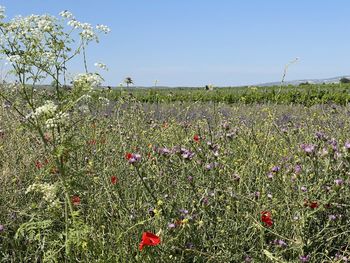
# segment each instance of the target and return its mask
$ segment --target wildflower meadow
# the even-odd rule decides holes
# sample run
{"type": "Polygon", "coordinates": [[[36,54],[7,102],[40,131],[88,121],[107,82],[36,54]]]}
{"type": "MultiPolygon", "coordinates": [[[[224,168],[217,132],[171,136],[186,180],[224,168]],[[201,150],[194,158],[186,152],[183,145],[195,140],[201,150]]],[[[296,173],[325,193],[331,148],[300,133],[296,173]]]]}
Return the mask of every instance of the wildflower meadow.
{"type": "MultiPolygon", "coordinates": [[[[0,262],[292,262],[348,262],[350,258],[350,209],[350,109],[346,101],[320,101],[309,103],[301,103],[283,100],[283,89],[278,99],[224,101],[205,99],[216,94],[214,90],[203,90],[198,99],[191,98],[191,91],[175,99],[177,93],[163,94],[164,100],[141,100],[142,96],[156,97],[157,90],[136,91],[126,88],[102,89],[104,64],[97,61],[95,71],[89,71],[87,56],[90,44],[108,36],[110,29],[106,26],[80,22],[71,12],[64,11],[58,16],[40,15],[6,18],[5,8],[0,9],[0,46],[2,59],[12,66],[8,79],[3,80],[0,91],[0,262]],[[82,73],[68,79],[69,61],[77,57],[82,58],[82,73]],[[46,79],[52,84],[48,88],[37,85],[46,79]]],[[[243,96],[240,88],[234,96],[243,96]]],[[[325,85],[322,90],[335,88],[325,85]]]]}

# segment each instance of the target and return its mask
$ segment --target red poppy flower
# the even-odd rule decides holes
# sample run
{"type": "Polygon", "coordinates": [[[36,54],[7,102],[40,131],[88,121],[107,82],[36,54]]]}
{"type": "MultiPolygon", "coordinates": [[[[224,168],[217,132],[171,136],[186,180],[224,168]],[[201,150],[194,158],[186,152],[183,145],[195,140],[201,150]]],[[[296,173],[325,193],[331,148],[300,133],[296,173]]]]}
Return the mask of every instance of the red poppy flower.
{"type": "Polygon", "coordinates": [[[160,244],[161,241],[159,237],[156,235],[150,232],[145,232],[142,234],[142,238],[141,241],[139,245],[139,250],[142,251],[143,247],[146,246],[155,246],[159,244],[160,244]]]}
{"type": "Polygon", "coordinates": [[[267,227],[271,227],[273,225],[273,221],[271,217],[271,212],[269,211],[262,211],[261,214],[261,221],[265,223],[267,227]]]}
{"type": "Polygon", "coordinates": [[[133,156],[133,154],[128,152],[125,154],[125,158],[128,160],[130,160],[133,156]]]}
{"type": "Polygon", "coordinates": [[[73,196],[72,199],[72,204],[75,206],[80,205],[81,200],[79,196],[73,196]]]}
{"type": "Polygon", "coordinates": [[[92,139],[92,140],[87,141],[87,144],[91,145],[95,145],[96,144],[96,140],[92,139]]]}
{"type": "Polygon", "coordinates": [[[200,138],[198,134],[195,134],[193,138],[193,139],[195,142],[199,142],[200,138]]]}
{"type": "Polygon", "coordinates": [[[118,178],[115,176],[111,176],[111,182],[114,186],[118,181],[118,178]]]}
{"type": "Polygon", "coordinates": [[[309,207],[313,209],[318,208],[318,204],[317,201],[312,201],[311,203],[310,201],[309,207]]]}
{"type": "Polygon", "coordinates": [[[35,165],[37,169],[41,169],[43,166],[43,165],[40,161],[36,161],[35,164],[35,165]]]}

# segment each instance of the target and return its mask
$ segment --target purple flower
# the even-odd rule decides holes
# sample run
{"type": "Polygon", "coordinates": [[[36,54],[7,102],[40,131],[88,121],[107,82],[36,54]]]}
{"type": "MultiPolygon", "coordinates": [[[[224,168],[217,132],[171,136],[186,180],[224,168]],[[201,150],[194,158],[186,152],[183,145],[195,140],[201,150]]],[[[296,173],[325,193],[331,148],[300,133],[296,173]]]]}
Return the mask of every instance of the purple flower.
{"type": "Polygon", "coordinates": [[[329,220],[333,221],[336,220],[336,216],[334,215],[329,215],[329,220]]]}
{"type": "Polygon", "coordinates": [[[280,167],[278,166],[274,166],[271,171],[275,173],[278,173],[276,172],[280,171],[280,167]]]}
{"type": "Polygon", "coordinates": [[[252,262],[252,258],[251,257],[247,255],[248,256],[246,256],[244,261],[248,263],[252,262]]]}
{"type": "Polygon", "coordinates": [[[350,150],[350,142],[348,140],[344,143],[346,144],[344,145],[346,150],[350,150]]]}
{"type": "Polygon", "coordinates": [[[208,164],[205,166],[206,171],[207,170],[212,170],[212,169],[217,167],[218,165],[218,163],[216,162],[208,164]]]}
{"type": "Polygon", "coordinates": [[[169,155],[171,152],[169,149],[164,147],[165,148],[158,148],[158,153],[161,155],[169,155]]]}
{"type": "Polygon", "coordinates": [[[190,160],[192,159],[195,154],[192,152],[184,148],[181,148],[180,151],[181,156],[185,159],[190,160]]]}
{"type": "Polygon", "coordinates": [[[4,225],[0,224],[0,232],[3,232],[4,230],[4,225]]]}
{"type": "Polygon", "coordinates": [[[168,226],[169,229],[172,229],[176,227],[177,226],[173,223],[169,223],[168,226]]]}
{"type": "Polygon", "coordinates": [[[273,242],[274,244],[282,247],[286,247],[287,245],[287,243],[283,240],[274,240],[273,242]]]}
{"type": "Polygon", "coordinates": [[[131,158],[128,159],[128,162],[131,164],[141,161],[141,155],[139,154],[131,154],[131,158]]]}
{"type": "Polygon", "coordinates": [[[267,177],[270,179],[272,179],[274,176],[275,175],[271,172],[267,174],[267,177]]]}
{"type": "Polygon", "coordinates": [[[303,149],[305,153],[310,154],[312,154],[315,150],[315,146],[312,144],[301,144],[301,149],[303,149]]]}
{"type": "Polygon", "coordinates": [[[317,139],[321,140],[325,140],[325,134],[322,132],[316,132],[315,134],[317,139]]]}
{"type": "Polygon", "coordinates": [[[179,210],[182,214],[186,214],[184,215],[188,214],[189,211],[185,209],[181,209],[179,210]]]}
{"type": "Polygon", "coordinates": [[[308,255],[304,256],[300,256],[299,258],[301,262],[309,262],[310,258],[310,256],[308,255]]]}
{"type": "Polygon", "coordinates": [[[296,164],[298,165],[295,165],[294,170],[295,174],[300,174],[302,169],[302,168],[300,164],[296,164]]]}
{"type": "Polygon", "coordinates": [[[307,192],[307,188],[304,186],[303,186],[300,188],[302,192],[307,192]]]}
{"type": "Polygon", "coordinates": [[[342,184],[345,182],[341,179],[337,179],[335,180],[334,181],[337,186],[343,185],[342,184]]]}

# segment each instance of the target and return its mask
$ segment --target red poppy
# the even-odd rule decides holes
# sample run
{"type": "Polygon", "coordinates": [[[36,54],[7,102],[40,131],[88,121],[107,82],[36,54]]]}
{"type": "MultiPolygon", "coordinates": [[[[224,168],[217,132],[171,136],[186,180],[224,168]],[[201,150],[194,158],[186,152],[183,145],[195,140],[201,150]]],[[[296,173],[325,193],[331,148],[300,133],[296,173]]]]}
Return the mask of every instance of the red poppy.
{"type": "Polygon", "coordinates": [[[111,182],[114,186],[118,181],[118,178],[115,176],[111,176],[111,182]]]}
{"type": "Polygon", "coordinates": [[[144,232],[142,235],[142,237],[141,241],[139,245],[139,250],[142,251],[143,247],[146,246],[155,246],[159,244],[160,244],[161,241],[159,237],[156,235],[152,233],[148,232],[144,232]]]}
{"type": "Polygon", "coordinates": [[[87,141],[87,144],[91,145],[95,145],[96,144],[96,140],[92,139],[92,140],[87,141]]]}
{"type": "Polygon", "coordinates": [[[271,217],[271,212],[269,211],[262,211],[261,214],[261,221],[265,223],[267,227],[271,227],[273,225],[273,221],[271,217]]]}
{"type": "Polygon", "coordinates": [[[43,165],[40,161],[36,161],[35,164],[35,165],[37,169],[41,169],[43,166],[43,165]]]}
{"type": "Polygon", "coordinates": [[[195,134],[193,138],[194,141],[199,142],[200,138],[198,134],[195,134]]]}
{"type": "Polygon", "coordinates": [[[125,154],[125,158],[128,160],[130,160],[133,156],[133,154],[128,152],[125,154]]]}
{"type": "Polygon", "coordinates": [[[81,200],[79,196],[73,196],[72,199],[72,204],[75,206],[80,205],[81,200]]]}
{"type": "Polygon", "coordinates": [[[311,203],[310,201],[309,207],[313,209],[318,208],[318,204],[317,201],[312,201],[311,203]]]}

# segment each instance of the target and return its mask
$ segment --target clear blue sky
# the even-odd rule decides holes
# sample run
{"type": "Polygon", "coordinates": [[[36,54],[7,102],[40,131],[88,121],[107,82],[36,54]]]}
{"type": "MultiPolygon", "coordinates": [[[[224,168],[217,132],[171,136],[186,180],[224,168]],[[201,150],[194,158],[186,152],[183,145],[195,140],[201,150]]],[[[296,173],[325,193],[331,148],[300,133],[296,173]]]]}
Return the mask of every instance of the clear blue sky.
{"type": "MultiPolygon", "coordinates": [[[[0,0],[0,4],[6,7],[8,16],[50,13],[56,15],[63,10],[70,10],[80,21],[108,25],[113,30],[110,34],[101,38],[101,44],[89,47],[89,63],[105,62],[110,70],[104,74],[107,85],[118,85],[126,75],[132,77],[136,85],[152,86],[155,79],[159,79],[159,85],[178,86],[199,86],[211,83],[218,86],[249,84],[281,80],[284,65],[296,57],[301,58],[298,63],[291,66],[286,79],[322,78],[350,74],[350,1],[344,0],[97,0],[0,0]]],[[[74,65],[73,72],[83,71],[82,67],[74,65]]]]}

